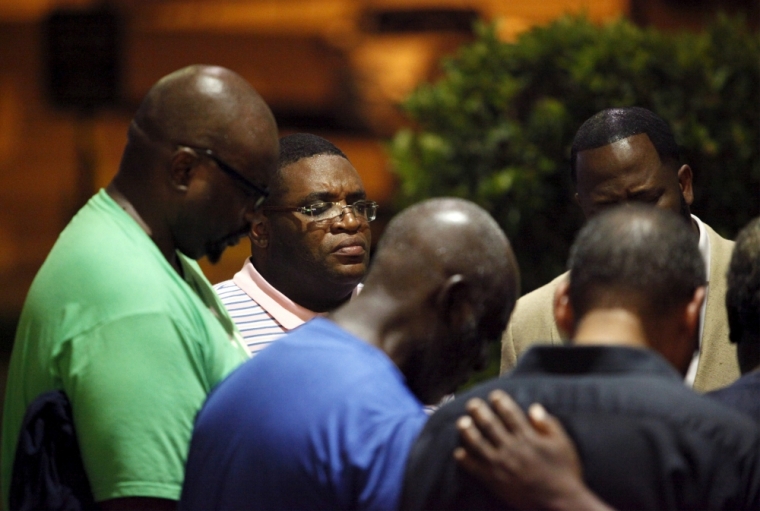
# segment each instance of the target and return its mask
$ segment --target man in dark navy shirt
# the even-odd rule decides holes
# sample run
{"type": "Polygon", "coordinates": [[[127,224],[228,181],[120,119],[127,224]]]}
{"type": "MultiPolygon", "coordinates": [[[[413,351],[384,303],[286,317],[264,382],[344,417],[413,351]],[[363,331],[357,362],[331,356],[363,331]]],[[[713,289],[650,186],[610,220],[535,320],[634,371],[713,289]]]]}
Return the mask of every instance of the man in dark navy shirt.
{"type": "Polygon", "coordinates": [[[760,424],[760,216],[748,224],[738,235],[732,257],[727,277],[728,283],[726,302],[730,332],[730,341],[737,344],[737,358],[743,375],[739,380],[725,388],[708,393],[709,396],[718,400],[729,406],[748,414],[760,424]]]}
{"type": "MultiPolygon", "coordinates": [[[[689,365],[696,341],[700,307],[705,294],[705,270],[696,241],[683,221],[675,215],[645,206],[624,206],[593,218],[580,233],[570,254],[570,281],[560,287],[555,296],[555,315],[558,325],[568,331],[575,347],[535,347],[525,354],[512,373],[466,393],[434,414],[414,446],[407,465],[401,509],[484,509],[504,507],[487,489],[497,491],[505,478],[493,477],[487,487],[458,466],[452,454],[460,442],[456,422],[463,431],[473,424],[469,418],[461,419],[473,397],[486,399],[496,389],[506,390],[523,409],[537,401],[561,421],[576,444],[588,487],[615,509],[760,509],[760,431],[749,419],[684,387],[682,378],[689,365]]],[[[500,437],[493,432],[499,424],[482,425],[481,447],[470,452],[470,464],[496,473],[509,463],[497,463],[500,437]]]]}

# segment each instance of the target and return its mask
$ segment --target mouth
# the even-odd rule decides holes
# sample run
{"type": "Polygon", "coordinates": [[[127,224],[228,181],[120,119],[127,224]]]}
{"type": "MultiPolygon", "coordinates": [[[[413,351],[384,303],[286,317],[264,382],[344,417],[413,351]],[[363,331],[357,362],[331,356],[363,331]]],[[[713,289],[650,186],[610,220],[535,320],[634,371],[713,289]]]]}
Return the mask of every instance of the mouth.
{"type": "Polygon", "coordinates": [[[358,237],[351,237],[353,238],[348,238],[337,244],[333,250],[333,253],[338,256],[348,257],[352,258],[363,257],[367,253],[366,240],[358,237]]]}

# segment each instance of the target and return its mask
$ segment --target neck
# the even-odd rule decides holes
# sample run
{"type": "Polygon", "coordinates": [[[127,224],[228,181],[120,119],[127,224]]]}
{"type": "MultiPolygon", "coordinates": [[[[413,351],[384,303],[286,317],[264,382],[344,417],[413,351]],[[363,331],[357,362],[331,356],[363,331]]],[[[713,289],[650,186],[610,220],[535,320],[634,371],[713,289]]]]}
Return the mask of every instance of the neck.
{"type": "Polygon", "coordinates": [[[252,256],[251,261],[255,268],[269,284],[297,304],[309,310],[320,313],[333,311],[348,301],[359,282],[354,280],[347,280],[343,282],[326,282],[326,279],[314,279],[306,270],[299,268],[293,271],[277,268],[272,265],[262,265],[252,256]]]}
{"type": "Polygon", "coordinates": [[[576,326],[572,341],[576,345],[614,345],[636,347],[650,347],[643,324],[637,315],[624,308],[610,308],[608,309],[594,309],[585,314],[576,326]]]}
{"type": "Polygon", "coordinates": [[[374,285],[370,291],[365,290],[353,300],[333,313],[330,318],[342,328],[371,345],[383,351],[404,376],[409,390],[424,404],[437,404],[444,395],[451,392],[450,386],[455,383],[465,373],[459,372],[443,374],[445,364],[441,360],[433,359],[434,344],[439,343],[443,345],[447,340],[440,335],[447,335],[446,330],[435,320],[439,315],[423,304],[420,296],[414,297],[412,291],[408,296],[398,297],[374,285]]]}
{"type": "Polygon", "coordinates": [[[167,260],[177,272],[182,276],[182,271],[171,236],[163,233],[151,226],[156,226],[158,223],[150,221],[149,209],[145,204],[141,204],[139,198],[143,196],[140,192],[133,190],[129,183],[122,179],[117,175],[106,188],[106,191],[113,200],[133,219],[158,247],[161,252],[167,260]]]}
{"type": "Polygon", "coordinates": [[[404,327],[407,323],[402,312],[398,308],[396,302],[381,295],[363,292],[353,300],[331,314],[329,318],[346,331],[385,352],[398,367],[403,367],[405,347],[409,344],[403,341],[408,337],[404,333],[404,327]]]}
{"type": "Polygon", "coordinates": [[[311,293],[306,290],[297,288],[297,286],[290,289],[285,289],[275,286],[279,291],[299,305],[314,312],[321,313],[329,312],[333,311],[349,301],[356,286],[356,285],[345,287],[342,292],[336,293],[331,296],[327,296],[320,292],[315,293],[311,293]]]}

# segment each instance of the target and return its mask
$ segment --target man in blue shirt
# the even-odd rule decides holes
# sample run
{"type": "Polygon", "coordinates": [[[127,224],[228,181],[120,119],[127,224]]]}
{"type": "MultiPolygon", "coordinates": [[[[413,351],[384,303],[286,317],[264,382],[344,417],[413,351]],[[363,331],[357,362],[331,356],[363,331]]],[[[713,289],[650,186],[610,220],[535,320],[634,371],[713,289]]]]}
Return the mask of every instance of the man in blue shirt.
{"type": "Polygon", "coordinates": [[[518,271],[508,240],[493,219],[479,207],[459,199],[434,199],[409,208],[389,224],[361,294],[326,319],[315,319],[284,337],[238,369],[214,390],[196,421],[180,506],[184,509],[396,509],[408,450],[427,419],[421,403],[436,402],[463,383],[472,371],[483,366],[489,343],[500,338],[518,294],[518,271]]]}

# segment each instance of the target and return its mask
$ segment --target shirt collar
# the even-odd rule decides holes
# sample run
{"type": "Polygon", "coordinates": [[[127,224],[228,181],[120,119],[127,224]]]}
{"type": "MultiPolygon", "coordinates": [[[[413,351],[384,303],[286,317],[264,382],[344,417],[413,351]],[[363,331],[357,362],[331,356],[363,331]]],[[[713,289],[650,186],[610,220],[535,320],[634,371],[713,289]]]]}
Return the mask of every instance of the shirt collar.
{"type": "MultiPolygon", "coordinates": [[[[239,272],[234,275],[233,282],[265,310],[287,330],[291,330],[317,316],[322,316],[326,314],[312,311],[294,302],[266,281],[256,269],[248,257],[239,272]]],[[[351,294],[352,300],[361,290],[363,285],[359,284],[351,294]]]]}
{"type": "Polygon", "coordinates": [[[691,215],[699,230],[699,237],[698,246],[706,267],[706,279],[709,283],[710,277],[710,264],[711,260],[710,253],[710,241],[705,226],[701,220],[694,215],[691,215]]]}
{"type": "Polygon", "coordinates": [[[294,302],[267,282],[256,269],[248,257],[243,267],[233,278],[234,283],[254,300],[286,329],[291,330],[320,314],[310,310],[294,302]]]}
{"type": "Polygon", "coordinates": [[[683,379],[672,366],[658,354],[651,349],[616,346],[533,346],[519,360],[512,374],[516,375],[521,373],[532,374],[540,373],[573,376],[608,374],[637,373],[647,373],[680,381],[683,379]]]}
{"type": "MultiPolygon", "coordinates": [[[[699,364],[702,338],[703,337],[707,300],[706,295],[700,310],[700,315],[697,339],[698,344],[691,362],[686,374],[685,381],[689,386],[693,386],[696,376],[699,364]]],[[[709,292],[710,270],[711,259],[710,248],[710,242],[706,227],[702,221],[694,215],[690,215],[697,226],[699,231],[698,247],[705,264],[706,272],[706,280],[709,292]]]]}

